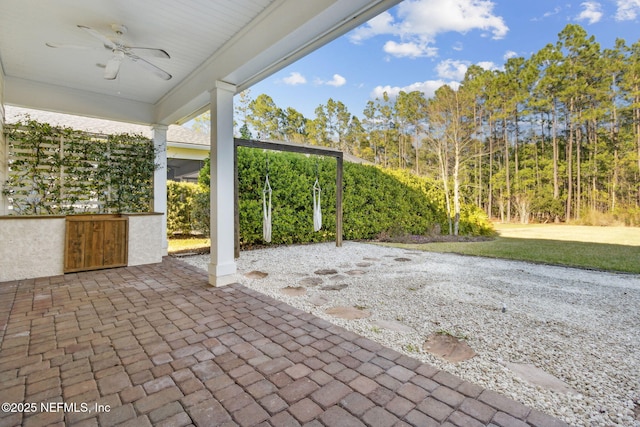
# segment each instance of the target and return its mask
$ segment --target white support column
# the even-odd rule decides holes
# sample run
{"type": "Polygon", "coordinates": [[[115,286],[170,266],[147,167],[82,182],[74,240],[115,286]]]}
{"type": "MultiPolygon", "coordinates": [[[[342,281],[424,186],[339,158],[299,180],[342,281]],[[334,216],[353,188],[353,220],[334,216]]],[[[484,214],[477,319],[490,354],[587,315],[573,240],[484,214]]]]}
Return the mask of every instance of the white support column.
{"type": "Polygon", "coordinates": [[[155,162],[158,166],[154,173],[153,211],[163,213],[162,227],[161,228],[162,256],[166,256],[168,253],[167,228],[167,134],[168,126],[164,125],[155,124],[151,126],[152,130],[155,153],[155,162]]]}
{"type": "Polygon", "coordinates": [[[211,245],[211,260],[209,266],[209,283],[214,286],[221,286],[237,282],[236,265],[234,255],[234,162],[233,117],[233,97],[236,91],[236,86],[218,80],[211,92],[210,114],[211,120],[211,146],[210,151],[211,177],[210,181],[211,195],[210,219],[211,245]]]}

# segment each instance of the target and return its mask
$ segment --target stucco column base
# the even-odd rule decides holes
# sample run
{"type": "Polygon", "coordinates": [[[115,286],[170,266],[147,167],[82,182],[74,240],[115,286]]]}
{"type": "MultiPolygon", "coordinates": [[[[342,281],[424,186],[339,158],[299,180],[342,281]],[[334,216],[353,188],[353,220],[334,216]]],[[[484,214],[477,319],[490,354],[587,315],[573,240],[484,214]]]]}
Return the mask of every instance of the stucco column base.
{"type": "Polygon", "coordinates": [[[239,283],[239,277],[236,273],[236,267],[235,263],[224,265],[217,265],[211,262],[208,267],[209,284],[214,287],[224,286],[236,283],[239,283]]]}

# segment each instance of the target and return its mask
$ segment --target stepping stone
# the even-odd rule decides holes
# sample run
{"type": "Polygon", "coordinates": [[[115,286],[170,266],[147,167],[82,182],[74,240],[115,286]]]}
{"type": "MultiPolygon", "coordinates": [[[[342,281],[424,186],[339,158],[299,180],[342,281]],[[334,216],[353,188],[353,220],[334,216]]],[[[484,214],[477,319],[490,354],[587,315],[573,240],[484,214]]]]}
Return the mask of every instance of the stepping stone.
{"type": "Polygon", "coordinates": [[[363,319],[371,316],[371,314],[368,310],[356,308],[356,307],[339,306],[337,307],[333,307],[325,310],[326,313],[332,316],[348,320],[363,319]]]}
{"type": "Polygon", "coordinates": [[[331,281],[338,281],[343,280],[348,278],[344,275],[338,274],[331,277],[330,278],[331,281]]]}
{"type": "Polygon", "coordinates": [[[364,257],[363,260],[368,261],[381,261],[381,259],[379,258],[368,257],[364,257]]]}
{"type": "Polygon", "coordinates": [[[259,271],[252,271],[250,272],[245,274],[244,276],[251,279],[262,279],[268,276],[268,273],[259,271]]]}
{"type": "Polygon", "coordinates": [[[318,277],[307,277],[299,281],[299,284],[305,286],[316,286],[322,283],[323,283],[323,279],[318,277]]]}
{"type": "Polygon", "coordinates": [[[345,273],[352,276],[361,275],[367,274],[366,273],[366,272],[362,270],[349,270],[351,271],[346,271],[345,273]]]}
{"type": "Polygon", "coordinates": [[[309,298],[309,302],[314,305],[319,306],[321,306],[329,302],[329,299],[323,296],[319,295],[314,295],[309,298]]]}
{"type": "Polygon", "coordinates": [[[400,262],[407,262],[412,260],[410,258],[398,257],[400,258],[396,258],[393,260],[400,262]]]}
{"type": "Polygon", "coordinates": [[[506,362],[505,366],[521,378],[530,383],[555,392],[566,394],[578,394],[577,391],[572,388],[565,382],[560,379],[533,365],[529,364],[522,364],[506,362]]]}
{"type": "Polygon", "coordinates": [[[372,324],[381,328],[387,329],[393,331],[403,333],[407,333],[414,332],[414,329],[401,323],[396,321],[378,320],[373,320],[372,324]]]}
{"type": "Polygon", "coordinates": [[[319,269],[321,270],[316,270],[314,273],[318,275],[334,275],[338,273],[338,271],[334,269],[319,269]]]}
{"type": "Polygon", "coordinates": [[[280,292],[286,295],[291,296],[301,296],[305,294],[306,294],[306,288],[302,287],[289,287],[291,286],[280,289],[280,292]]]}
{"type": "Polygon", "coordinates": [[[449,334],[435,333],[428,337],[423,346],[423,350],[427,352],[435,355],[453,363],[461,362],[470,359],[476,355],[475,351],[465,342],[449,334]]]}
{"type": "Polygon", "coordinates": [[[332,285],[324,286],[320,288],[321,290],[330,291],[338,291],[343,289],[347,287],[349,285],[345,284],[335,284],[337,285],[332,285]]]}
{"type": "Polygon", "coordinates": [[[373,264],[372,263],[364,262],[360,262],[355,264],[357,265],[355,266],[363,268],[369,267],[373,264]]]}

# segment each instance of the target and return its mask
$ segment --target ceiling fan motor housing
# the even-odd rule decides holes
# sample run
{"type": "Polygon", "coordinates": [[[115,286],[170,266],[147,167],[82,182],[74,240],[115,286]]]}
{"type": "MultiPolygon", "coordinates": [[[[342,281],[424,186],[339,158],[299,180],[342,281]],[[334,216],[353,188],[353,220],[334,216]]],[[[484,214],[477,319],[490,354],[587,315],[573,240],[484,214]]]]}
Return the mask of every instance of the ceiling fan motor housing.
{"type": "Polygon", "coordinates": [[[119,35],[121,35],[126,34],[127,30],[127,28],[125,25],[119,24],[112,24],[111,27],[113,31],[119,35]]]}

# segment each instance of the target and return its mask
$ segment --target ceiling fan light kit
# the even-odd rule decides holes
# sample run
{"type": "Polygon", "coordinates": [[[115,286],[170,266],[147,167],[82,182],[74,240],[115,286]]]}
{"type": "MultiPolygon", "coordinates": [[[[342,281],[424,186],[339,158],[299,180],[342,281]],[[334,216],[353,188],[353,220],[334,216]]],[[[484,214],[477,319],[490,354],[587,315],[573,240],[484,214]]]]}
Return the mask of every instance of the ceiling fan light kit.
{"type": "MultiPolygon", "coordinates": [[[[170,59],[170,55],[165,50],[157,48],[141,47],[129,46],[124,42],[123,37],[127,32],[127,27],[120,24],[112,24],[111,28],[116,35],[113,39],[108,37],[96,30],[90,27],[82,25],[76,25],[81,29],[102,43],[104,47],[112,52],[112,56],[105,65],[97,64],[99,66],[104,68],[104,78],[108,80],[114,80],[119,75],[121,63],[127,58],[153,74],[165,80],[170,80],[173,76],[154,64],[143,58],[143,56],[157,58],[170,59]]],[[[56,48],[87,49],[93,49],[89,46],[70,45],[59,43],[46,43],[47,47],[56,48]]]]}

